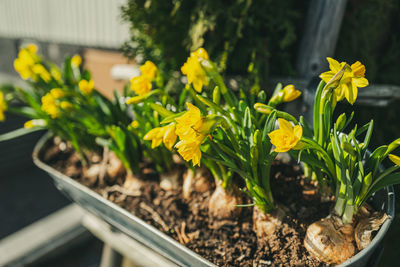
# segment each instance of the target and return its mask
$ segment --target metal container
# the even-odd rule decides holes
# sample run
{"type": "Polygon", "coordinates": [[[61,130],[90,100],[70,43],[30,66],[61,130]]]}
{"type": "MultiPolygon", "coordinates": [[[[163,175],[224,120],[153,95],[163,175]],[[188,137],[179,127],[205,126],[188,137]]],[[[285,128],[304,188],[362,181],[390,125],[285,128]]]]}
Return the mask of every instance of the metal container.
{"type": "MultiPolygon", "coordinates": [[[[57,188],[71,199],[88,211],[99,217],[117,229],[161,255],[181,266],[216,266],[152,226],[86,187],[41,161],[40,157],[41,153],[45,149],[50,136],[48,133],[40,139],[35,148],[33,154],[33,158],[34,162],[37,166],[45,171],[52,177],[57,188]]],[[[392,186],[378,192],[373,198],[371,203],[376,209],[384,211],[389,215],[389,219],[383,224],[369,246],[339,266],[375,266],[369,260],[375,252],[386,233],[394,217],[394,191],[392,186]]]]}

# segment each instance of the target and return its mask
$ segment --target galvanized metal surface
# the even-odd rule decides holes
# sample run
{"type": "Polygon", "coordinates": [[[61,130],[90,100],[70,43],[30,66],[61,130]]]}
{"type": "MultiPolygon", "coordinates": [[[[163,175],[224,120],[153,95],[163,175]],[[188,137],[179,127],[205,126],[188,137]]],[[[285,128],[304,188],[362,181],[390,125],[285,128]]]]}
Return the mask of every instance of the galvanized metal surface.
{"type": "MultiPolygon", "coordinates": [[[[105,199],[93,191],[61,173],[41,161],[39,157],[40,153],[45,147],[46,143],[49,139],[51,135],[47,134],[40,139],[33,152],[33,159],[36,165],[47,172],[52,177],[57,188],[88,211],[101,218],[124,233],[163,256],[181,266],[216,266],[192,251],[150,225],[113,203],[105,199]]],[[[387,232],[394,217],[395,206],[394,190],[392,186],[378,192],[373,198],[371,203],[376,209],[384,211],[389,215],[389,219],[383,224],[369,246],[339,266],[341,267],[348,266],[356,267],[363,266],[371,266],[369,260],[387,232]]]]}

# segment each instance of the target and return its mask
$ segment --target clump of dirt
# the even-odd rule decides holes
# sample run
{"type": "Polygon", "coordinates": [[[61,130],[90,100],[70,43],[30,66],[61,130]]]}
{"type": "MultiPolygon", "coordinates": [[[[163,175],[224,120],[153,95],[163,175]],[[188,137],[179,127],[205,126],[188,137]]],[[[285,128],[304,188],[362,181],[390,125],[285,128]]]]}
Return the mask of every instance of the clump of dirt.
{"type": "Polygon", "coordinates": [[[51,166],[70,177],[89,187],[107,199],[119,205],[173,238],[211,262],[219,266],[327,266],[312,258],[303,246],[303,242],[308,225],[328,215],[332,202],[321,202],[314,186],[303,178],[301,168],[297,165],[275,161],[272,170],[271,185],[276,203],[284,207],[287,212],[282,220],[282,224],[275,230],[274,236],[264,240],[258,240],[253,230],[252,215],[252,208],[243,208],[243,211],[236,221],[218,228],[213,227],[213,222],[208,215],[208,201],[216,185],[212,184],[212,190],[204,193],[193,193],[188,201],[182,197],[182,185],[174,190],[164,191],[159,185],[159,181],[153,177],[149,179],[144,178],[141,194],[134,196],[111,190],[115,183],[122,185],[124,177],[117,178],[112,185],[108,180],[102,185],[95,181],[88,181],[83,174],[83,168],[75,152],[70,148],[55,153],[54,145],[41,157],[51,166]]]}

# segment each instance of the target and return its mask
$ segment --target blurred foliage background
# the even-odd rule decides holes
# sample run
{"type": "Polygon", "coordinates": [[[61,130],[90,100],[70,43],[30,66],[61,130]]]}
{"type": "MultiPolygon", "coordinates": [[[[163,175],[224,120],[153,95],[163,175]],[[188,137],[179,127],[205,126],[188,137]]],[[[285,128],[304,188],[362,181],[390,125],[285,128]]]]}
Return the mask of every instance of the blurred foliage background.
{"type": "Polygon", "coordinates": [[[295,75],[294,65],[296,57],[298,40],[300,40],[302,28],[309,2],[292,0],[285,1],[263,0],[225,0],[221,1],[207,0],[175,0],[171,1],[129,0],[126,6],[122,7],[123,19],[129,22],[131,30],[131,40],[125,43],[123,50],[128,57],[135,57],[141,63],[145,60],[152,60],[165,72],[175,71],[179,70],[189,53],[200,47],[204,47],[209,53],[211,58],[218,63],[221,70],[233,75],[245,76],[263,84],[270,75],[295,75]]]}

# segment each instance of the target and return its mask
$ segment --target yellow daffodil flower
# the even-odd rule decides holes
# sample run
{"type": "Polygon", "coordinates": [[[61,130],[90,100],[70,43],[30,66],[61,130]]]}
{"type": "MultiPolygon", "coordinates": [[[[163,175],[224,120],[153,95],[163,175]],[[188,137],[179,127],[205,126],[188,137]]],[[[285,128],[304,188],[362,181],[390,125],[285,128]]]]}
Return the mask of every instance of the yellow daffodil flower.
{"type": "Polygon", "coordinates": [[[4,121],[5,117],[4,113],[7,109],[7,103],[5,101],[3,92],[0,91],[0,121],[4,121]]]}
{"type": "Polygon", "coordinates": [[[61,81],[61,73],[58,68],[54,67],[51,67],[50,69],[50,73],[53,78],[57,81],[61,81]]]}
{"type": "MultiPolygon", "coordinates": [[[[346,98],[350,104],[354,103],[357,97],[358,92],[358,88],[360,88],[368,86],[368,81],[365,77],[365,66],[358,61],[351,65],[349,69],[346,69],[336,89],[335,88],[336,101],[340,101],[344,98],[346,98]]],[[[321,74],[320,77],[324,82],[328,83],[337,72],[347,63],[343,62],[339,63],[339,62],[333,59],[328,57],[329,66],[330,70],[321,74]]]]}
{"type": "Polygon", "coordinates": [[[200,48],[194,52],[192,52],[190,56],[181,68],[181,70],[182,74],[186,75],[188,80],[188,84],[193,84],[194,89],[198,92],[200,93],[202,90],[203,85],[206,86],[209,84],[209,80],[205,72],[202,68],[200,64],[202,60],[209,60],[207,52],[202,48],[200,48]]]}
{"type": "Polygon", "coordinates": [[[204,48],[198,48],[197,50],[191,53],[191,57],[193,55],[203,59],[209,60],[209,56],[207,52],[204,48]]]}
{"type": "Polygon", "coordinates": [[[131,122],[131,127],[136,128],[140,127],[139,126],[139,122],[136,120],[135,120],[131,122]]]}
{"type": "Polygon", "coordinates": [[[168,125],[163,127],[157,127],[151,130],[144,136],[144,140],[151,141],[152,141],[152,148],[158,147],[163,141],[165,145],[169,150],[171,150],[176,141],[177,137],[176,133],[175,132],[175,123],[172,123],[168,125]]]}
{"type": "Polygon", "coordinates": [[[65,91],[61,90],[63,89],[58,88],[54,88],[50,90],[50,94],[51,94],[53,98],[58,99],[64,97],[66,95],[65,91]]]}
{"type": "Polygon", "coordinates": [[[58,117],[60,114],[60,112],[55,98],[49,93],[48,93],[42,97],[41,102],[42,100],[42,105],[41,109],[48,114],[54,119],[58,117]]]}
{"type": "Polygon", "coordinates": [[[177,135],[178,135],[180,139],[194,139],[200,134],[194,129],[196,129],[200,128],[203,123],[203,120],[201,116],[200,110],[195,106],[190,103],[186,103],[187,107],[188,107],[188,111],[183,114],[183,115],[176,119],[176,129],[175,131],[177,135]]]}
{"type": "Polygon", "coordinates": [[[174,145],[175,145],[177,138],[175,131],[176,130],[175,123],[173,123],[169,125],[162,128],[165,128],[165,130],[163,138],[163,142],[168,149],[171,150],[174,145]]]}
{"type": "Polygon", "coordinates": [[[37,60],[37,56],[33,54],[27,49],[24,48],[19,51],[18,56],[14,61],[14,66],[15,70],[19,73],[22,79],[27,80],[27,79],[32,77],[34,73],[33,72],[32,68],[35,64],[37,60]]]}
{"type": "Polygon", "coordinates": [[[393,154],[389,154],[389,159],[398,166],[400,167],[400,157],[393,154]]]}
{"type": "Polygon", "coordinates": [[[64,110],[71,110],[73,108],[73,104],[67,101],[63,101],[60,103],[60,107],[64,110]]]}
{"type": "Polygon", "coordinates": [[[146,78],[150,81],[151,81],[155,78],[157,70],[157,69],[156,65],[152,62],[150,61],[146,61],[144,65],[143,65],[139,68],[141,72],[141,75],[146,78]]]}
{"type": "Polygon", "coordinates": [[[133,77],[131,80],[131,88],[138,96],[144,95],[150,92],[152,88],[152,84],[150,80],[149,80],[144,76],[136,76],[138,77],[133,77]]]}
{"type": "Polygon", "coordinates": [[[37,50],[38,52],[38,47],[34,44],[29,44],[26,46],[26,50],[31,53],[34,54],[36,54],[37,50]]]}
{"type": "Polygon", "coordinates": [[[157,147],[162,143],[163,139],[164,131],[163,127],[157,127],[152,129],[142,138],[147,141],[152,141],[152,148],[156,148],[157,147]]]}
{"type": "Polygon", "coordinates": [[[82,58],[77,54],[75,54],[71,59],[71,65],[77,68],[81,65],[82,61],[82,58]]]}
{"type": "Polygon", "coordinates": [[[301,91],[295,89],[294,85],[290,85],[292,84],[285,86],[283,89],[283,101],[286,102],[290,102],[296,99],[301,95],[301,91]]]}
{"type": "Polygon", "coordinates": [[[45,67],[41,64],[34,64],[32,68],[32,72],[36,75],[38,75],[41,79],[47,83],[48,82],[51,80],[51,76],[50,74],[45,67]]]}
{"type": "Polygon", "coordinates": [[[291,123],[283,119],[279,118],[278,121],[280,129],[275,130],[268,134],[269,138],[271,139],[271,143],[275,146],[275,152],[285,152],[291,149],[296,149],[296,146],[299,142],[302,136],[302,128],[299,124],[293,127],[291,123]]]}
{"type": "Polygon", "coordinates": [[[182,156],[185,161],[189,161],[192,160],[193,167],[197,165],[200,166],[201,155],[201,151],[200,148],[201,144],[204,139],[204,136],[201,136],[201,138],[189,139],[180,140],[175,146],[177,149],[178,153],[182,156]]]}
{"type": "Polygon", "coordinates": [[[92,92],[94,88],[94,81],[92,80],[89,81],[85,80],[81,80],[78,85],[81,92],[86,95],[90,95],[92,92]]]}

